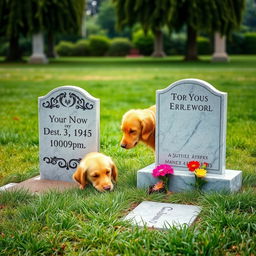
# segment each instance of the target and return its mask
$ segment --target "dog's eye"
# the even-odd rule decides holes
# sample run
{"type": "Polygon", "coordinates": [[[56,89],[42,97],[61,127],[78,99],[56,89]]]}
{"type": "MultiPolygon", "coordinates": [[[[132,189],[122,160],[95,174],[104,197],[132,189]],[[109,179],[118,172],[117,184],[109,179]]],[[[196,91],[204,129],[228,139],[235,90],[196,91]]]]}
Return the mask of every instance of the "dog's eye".
{"type": "Polygon", "coordinates": [[[136,133],[136,130],[130,130],[129,133],[132,134],[136,133]]]}
{"type": "Polygon", "coordinates": [[[109,173],[110,175],[110,171],[106,171],[107,176],[109,173]]]}
{"type": "Polygon", "coordinates": [[[99,174],[95,174],[93,175],[91,176],[95,178],[99,177],[99,174]]]}

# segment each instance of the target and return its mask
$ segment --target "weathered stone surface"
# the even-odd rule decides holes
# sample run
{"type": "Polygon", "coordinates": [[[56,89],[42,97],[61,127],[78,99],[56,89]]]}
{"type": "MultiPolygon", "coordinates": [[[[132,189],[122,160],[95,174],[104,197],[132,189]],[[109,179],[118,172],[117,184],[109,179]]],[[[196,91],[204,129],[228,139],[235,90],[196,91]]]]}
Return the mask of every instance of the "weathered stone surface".
{"type": "Polygon", "coordinates": [[[183,225],[191,225],[195,220],[201,210],[201,208],[197,206],[189,205],[177,204],[163,203],[147,201],[144,201],[140,204],[125,217],[125,220],[130,220],[133,224],[141,227],[146,226],[152,228],[162,229],[166,229],[172,226],[180,227],[183,225]]]}
{"type": "MultiPolygon", "coordinates": [[[[221,175],[217,174],[207,174],[205,179],[207,182],[203,187],[202,191],[221,191],[234,192],[238,191],[241,187],[242,183],[242,172],[234,170],[225,170],[225,173],[221,175]]],[[[175,172],[175,174],[171,176],[169,184],[169,190],[173,192],[181,192],[195,189],[193,185],[195,182],[194,174],[193,174],[188,171],[181,171],[179,172],[175,172]]],[[[137,188],[146,188],[151,185],[157,183],[158,179],[152,176],[152,171],[156,164],[152,164],[142,169],[137,172],[137,188]]]]}
{"type": "Polygon", "coordinates": [[[39,134],[40,156],[40,173],[41,179],[69,181],[72,182],[72,175],[81,159],[89,152],[95,152],[99,151],[99,126],[100,118],[99,99],[97,99],[81,88],[73,86],[62,86],[51,91],[45,96],[39,98],[39,134]]]}
{"type": "Polygon", "coordinates": [[[208,83],[201,80],[193,79],[184,79],[174,83],[162,90],[158,90],[156,94],[156,116],[157,120],[156,129],[156,159],[157,165],[162,164],[169,164],[173,166],[175,171],[182,171],[187,170],[187,162],[194,160],[194,161],[205,162],[209,163],[208,172],[222,174],[225,169],[226,133],[226,125],[227,97],[226,93],[220,92],[208,83]]]}

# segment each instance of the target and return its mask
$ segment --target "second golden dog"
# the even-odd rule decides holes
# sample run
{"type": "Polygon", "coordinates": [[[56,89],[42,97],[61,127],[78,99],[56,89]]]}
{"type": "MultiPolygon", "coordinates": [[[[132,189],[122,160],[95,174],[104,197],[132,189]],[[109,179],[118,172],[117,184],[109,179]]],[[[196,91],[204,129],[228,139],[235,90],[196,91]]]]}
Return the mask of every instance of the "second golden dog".
{"type": "Polygon", "coordinates": [[[146,109],[142,109],[130,110],[124,114],[122,119],[121,128],[123,135],[121,142],[121,147],[127,149],[133,148],[137,145],[139,141],[143,142],[154,150],[155,148],[155,115],[156,109],[155,105],[146,109]]]}

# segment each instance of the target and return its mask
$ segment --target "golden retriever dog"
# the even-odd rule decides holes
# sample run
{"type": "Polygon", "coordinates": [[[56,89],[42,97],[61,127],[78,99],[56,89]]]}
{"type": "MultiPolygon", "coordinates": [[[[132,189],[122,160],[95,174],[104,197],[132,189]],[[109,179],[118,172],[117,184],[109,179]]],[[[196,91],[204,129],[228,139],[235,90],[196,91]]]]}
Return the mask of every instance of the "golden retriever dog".
{"type": "Polygon", "coordinates": [[[144,143],[149,146],[154,150],[155,148],[155,115],[156,109],[155,105],[146,109],[142,109],[130,110],[123,115],[121,126],[121,129],[123,133],[123,136],[120,144],[122,148],[129,149],[135,147],[139,141],[145,142],[144,143]]]}
{"type": "Polygon", "coordinates": [[[112,179],[115,183],[117,181],[118,171],[116,166],[111,158],[101,153],[95,152],[91,152],[84,157],[81,161],[77,168],[77,169],[73,175],[73,179],[80,184],[80,189],[84,189],[87,184],[90,183],[100,192],[113,190],[113,186],[112,179]]]}

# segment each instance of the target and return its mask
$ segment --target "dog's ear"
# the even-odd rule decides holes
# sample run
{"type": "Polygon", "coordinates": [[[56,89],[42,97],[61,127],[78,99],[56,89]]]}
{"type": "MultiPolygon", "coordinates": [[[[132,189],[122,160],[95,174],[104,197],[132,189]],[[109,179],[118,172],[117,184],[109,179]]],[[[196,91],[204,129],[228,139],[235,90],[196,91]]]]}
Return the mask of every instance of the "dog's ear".
{"type": "Polygon", "coordinates": [[[155,128],[155,120],[153,116],[149,114],[144,116],[141,122],[142,128],[142,139],[144,140],[148,140],[149,136],[154,132],[155,128]]]}
{"type": "Polygon", "coordinates": [[[116,166],[112,160],[111,161],[111,173],[112,179],[116,182],[117,182],[118,174],[118,170],[116,166]]]}
{"type": "Polygon", "coordinates": [[[77,169],[73,175],[73,179],[80,184],[80,189],[84,189],[87,183],[87,172],[84,168],[79,165],[77,169]]]}

